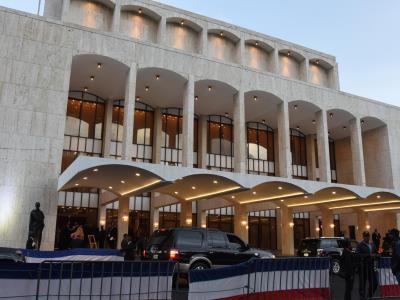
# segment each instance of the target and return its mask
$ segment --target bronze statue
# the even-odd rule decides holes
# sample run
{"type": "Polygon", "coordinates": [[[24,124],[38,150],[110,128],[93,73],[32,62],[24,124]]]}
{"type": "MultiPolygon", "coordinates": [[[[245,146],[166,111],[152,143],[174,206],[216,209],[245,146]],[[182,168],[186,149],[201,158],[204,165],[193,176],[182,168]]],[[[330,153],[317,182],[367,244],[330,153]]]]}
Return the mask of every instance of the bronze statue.
{"type": "Polygon", "coordinates": [[[29,235],[28,240],[32,240],[33,244],[33,248],[39,250],[40,248],[42,236],[42,232],[45,225],[44,222],[45,217],[43,213],[40,209],[40,203],[36,201],[35,205],[35,209],[31,211],[30,215],[29,226],[29,235]]]}

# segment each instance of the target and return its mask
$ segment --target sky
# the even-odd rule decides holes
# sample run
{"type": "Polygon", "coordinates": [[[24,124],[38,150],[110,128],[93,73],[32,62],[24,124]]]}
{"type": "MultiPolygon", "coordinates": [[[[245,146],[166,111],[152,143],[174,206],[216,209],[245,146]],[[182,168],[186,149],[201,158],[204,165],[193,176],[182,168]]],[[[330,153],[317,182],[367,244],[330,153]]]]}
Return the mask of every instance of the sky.
{"type": "MultiPolygon", "coordinates": [[[[400,0],[251,0],[160,0],[160,2],[224,21],[323,52],[334,55],[339,65],[340,89],[346,92],[400,106],[400,0]]],[[[0,5],[34,13],[37,13],[38,0],[0,0],[0,5]]]]}

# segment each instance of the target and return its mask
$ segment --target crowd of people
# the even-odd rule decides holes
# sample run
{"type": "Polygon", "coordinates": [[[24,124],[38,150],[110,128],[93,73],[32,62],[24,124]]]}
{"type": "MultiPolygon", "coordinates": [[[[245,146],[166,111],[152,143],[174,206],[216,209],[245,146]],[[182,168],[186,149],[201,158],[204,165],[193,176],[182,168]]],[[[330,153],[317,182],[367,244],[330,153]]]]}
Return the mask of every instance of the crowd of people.
{"type": "Polygon", "coordinates": [[[391,256],[391,269],[398,282],[400,282],[400,247],[399,230],[395,229],[388,231],[383,239],[382,247],[381,244],[381,236],[376,228],[372,235],[367,231],[363,232],[363,237],[362,241],[358,243],[356,250],[352,249],[350,241],[346,239],[343,243],[343,250],[341,258],[342,274],[345,280],[345,291],[344,300],[351,300],[351,296],[353,288],[355,276],[358,274],[359,288],[359,295],[360,299],[368,299],[373,296],[378,286],[378,276],[376,266],[378,259],[382,254],[391,256]]]}

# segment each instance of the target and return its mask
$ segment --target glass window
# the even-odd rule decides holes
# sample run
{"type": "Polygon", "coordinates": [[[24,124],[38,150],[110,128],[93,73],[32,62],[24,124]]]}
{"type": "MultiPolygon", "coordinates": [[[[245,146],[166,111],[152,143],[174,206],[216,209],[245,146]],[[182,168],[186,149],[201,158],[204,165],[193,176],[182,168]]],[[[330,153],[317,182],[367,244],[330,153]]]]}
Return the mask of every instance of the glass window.
{"type": "Polygon", "coordinates": [[[209,231],[208,234],[208,243],[210,247],[215,248],[227,248],[225,237],[225,234],[221,232],[217,231],[209,231]]]}
{"type": "Polygon", "coordinates": [[[262,211],[249,213],[249,217],[248,221],[249,227],[249,245],[255,248],[266,249],[277,249],[277,232],[276,223],[275,210],[269,210],[267,211],[262,211]]]}
{"type": "Polygon", "coordinates": [[[176,246],[178,249],[182,247],[183,248],[201,248],[202,246],[203,234],[199,231],[188,231],[182,230],[184,231],[179,231],[178,236],[177,243],[176,241],[176,246]]]}
{"type": "Polygon", "coordinates": [[[303,133],[296,129],[290,129],[290,133],[292,161],[292,172],[294,178],[303,179],[308,179],[307,172],[307,166],[306,143],[306,138],[303,133]]]}
{"type": "Polygon", "coordinates": [[[229,244],[229,248],[237,250],[238,249],[243,249],[245,248],[245,244],[241,239],[234,235],[230,234],[227,235],[229,244]]]}
{"type": "Polygon", "coordinates": [[[153,152],[152,147],[153,141],[154,119],[154,110],[148,105],[139,101],[136,101],[134,117],[134,126],[133,137],[134,151],[133,160],[143,162],[152,162],[152,154],[153,152]]]}

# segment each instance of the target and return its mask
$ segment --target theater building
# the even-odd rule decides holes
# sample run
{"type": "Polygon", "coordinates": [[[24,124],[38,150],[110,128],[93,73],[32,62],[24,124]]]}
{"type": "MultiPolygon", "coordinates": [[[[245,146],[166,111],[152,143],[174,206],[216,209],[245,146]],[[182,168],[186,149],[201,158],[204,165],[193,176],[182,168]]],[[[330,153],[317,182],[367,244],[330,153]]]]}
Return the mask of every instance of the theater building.
{"type": "Polygon", "coordinates": [[[23,247],[27,238],[29,214],[35,202],[40,201],[46,217],[43,244],[45,250],[57,247],[58,232],[69,220],[96,226],[118,226],[119,234],[141,230],[148,235],[153,229],[181,226],[200,226],[234,232],[253,246],[292,254],[302,237],[343,235],[359,239],[362,231],[377,228],[382,234],[397,225],[397,215],[400,210],[400,111],[397,107],[340,91],[338,66],[334,56],[223,22],[148,0],[47,0],[43,17],[0,7],[0,246],[23,247]]]}

